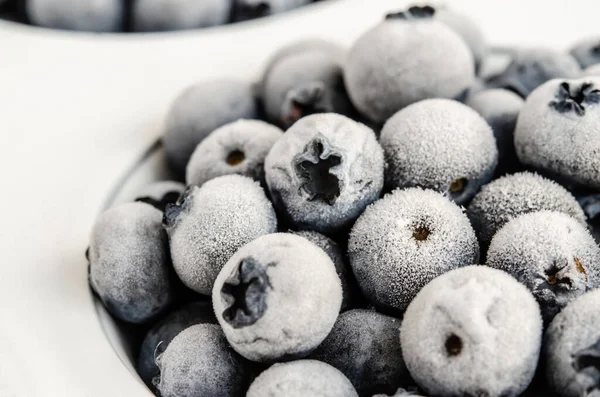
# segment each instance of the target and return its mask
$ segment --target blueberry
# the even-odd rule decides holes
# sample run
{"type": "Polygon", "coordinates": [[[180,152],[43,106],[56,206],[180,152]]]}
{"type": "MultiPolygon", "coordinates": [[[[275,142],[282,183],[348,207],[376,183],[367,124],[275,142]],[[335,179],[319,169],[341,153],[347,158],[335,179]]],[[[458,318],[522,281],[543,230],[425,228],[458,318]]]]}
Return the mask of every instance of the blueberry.
{"type": "Polygon", "coordinates": [[[585,225],[585,216],[581,208],[573,196],[562,186],[537,174],[528,172],[522,172],[500,178],[484,186],[481,191],[477,194],[468,207],[467,213],[482,245],[487,246],[496,232],[510,220],[522,214],[543,210],[558,211],[571,216],[581,223],[585,225]]]}
{"type": "Polygon", "coordinates": [[[93,227],[88,254],[90,264],[89,277],[90,284],[110,313],[122,320],[133,323],[142,323],[154,317],[164,310],[171,301],[173,292],[169,280],[169,270],[170,266],[167,236],[161,225],[162,213],[148,204],[135,202],[123,204],[112,208],[102,214],[93,227]]]}
{"type": "Polygon", "coordinates": [[[342,62],[344,53],[342,49],[335,48],[331,51],[326,50],[333,45],[298,48],[298,44],[293,44],[294,48],[281,55],[281,50],[276,62],[271,63],[267,69],[262,82],[262,93],[267,117],[272,123],[288,128],[299,119],[305,116],[316,113],[328,113],[332,112],[348,115],[353,115],[353,108],[347,95],[343,81],[342,62]]]}
{"type": "Polygon", "coordinates": [[[210,301],[198,301],[186,305],[172,312],[149,330],[145,336],[140,349],[137,364],[138,373],[144,382],[151,387],[153,379],[159,375],[159,369],[155,361],[155,357],[166,349],[175,336],[185,329],[193,325],[206,323],[215,324],[217,323],[210,301]]]}
{"type": "Polygon", "coordinates": [[[239,248],[262,235],[274,232],[277,224],[275,214],[271,205],[258,183],[249,178],[237,175],[228,175],[208,181],[201,187],[192,186],[183,194],[176,204],[167,204],[163,222],[168,233],[171,253],[175,270],[185,285],[200,294],[210,295],[214,281],[222,267],[239,248]]]}
{"type": "Polygon", "coordinates": [[[564,397],[576,397],[583,396],[596,397],[600,395],[600,290],[594,290],[578,298],[572,302],[560,313],[556,316],[546,331],[544,345],[545,370],[547,382],[553,391],[564,397]]]}
{"type": "Polygon", "coordinates": [[[589,67],[600,63],[600,37],[592,37],[580,41],[572,47],[570,53],[578,62],[582,69],[585,69],[589,67]]]}
{"type": "Polygon", "coordinates": [[[432,189],[445,194],[459,204],[464,204],[474,196],[482,185],[491,179],[497,162],[498,152],[492,129],[482,117],[469,107],[455,101],[443,99],[432,99],[418,102],[400,111],[387,121],[381,133],[380,142],[383,147],[387,164],[386,175],[386,183],[389,188],[404,187],[420,187],[432,189]]]}
{"type": "Polygon", "coordinates": [[[188,185],[201,185],[207,181],[216,177],[231,174],[241,174],[264,183],[264,161],[269,151],[276,141],[282,136],[283,132],[278,128],[262,121],[254,120],[239,120],[217,129],[202,141],[195,150],[187,166],[186,179],[188,185]]]}
{"type": "Polygon", "coordinates": [[[154,31],[161,31],[182,30],[215,26],[224,24],[228,22],[231,10],[231,3],[227,0],[134,0],[132,11],[132,22],[134,30],[143,32],[154,31]]]}
{"type": "Polygon", "coordinates": [[[276,208],[298,228],[315,230],[324,233],[332,232],[349,226],[362,213],[366,206],[378,198],[383,185],[383,170],[384,166],[383,153],[372,130],[365,126],[341,115],[333,114],[321,114],[304,117],[288,130],[281,139],[277,141],[269,153],[265,163],[266,181],[276,208]]]}
{"type": "Polygon", "coordinates": [[[135,201],[141,201],[152,205],[163,212],[167,204],[171,203],[175,203],[181,194],[185,189],[185,185],[179,182],[168,180],[155,182],[145,186],[137,192],[137,195],[135,201]]]}
{"type": "Polygon", "coordinates": [[[340,371],[329,365],[315,360],[300,360],[292,362],[274,365],[259,375],[251,385],[245,397],[270,397],[275,396],[298,397],[359,397],[350,382],[340,371]]]}
{"type": "Polygon", "coordinates": [[[555,178],[568,185],[583,186],[593,189],[600,189],[600,77],[574,80],[553,80],[541,86],[528,97],[519,116],[515,132],[515,145],[517,154],[521,162],[555,178]]]}
{"type": "Polygon", "coordinates": [[[462,38],[445,24],[434,18],[436,10],[431,7],[412,7],[406,11],[388,15],[387,19],[364,34],[355,42],[348,55],[344,71],[346,84],[351,100],[359,111],[366,117],[377,123],[382,123],[399,110],[415,102],[430,98],[456,98],[462,96],[474,82],[474,59],[469,48],[462,38]]]}
{"type": "Polygon", "coordinates": [[[498,165],[495,172],[496,175],[501,175],[518,171],[520,167],[515,151],[514,144],[514,131],[519,113],[524,104],[524,100],[516,94],[508,90],[502,89],[488,89],[480,92],[470,97],[466,104],[480,114],[492,128],[499,152],[498,165]]]}
{"type": "Polygon", "coordinates": [[[222,269],[215,282],[212,295],[214,310],[229,342],[236,351],[249,360],[261,362],[281,361],[305,356],[318,346],[332,329],[341,307],[342,289],[332,261],[323,250],[302,237],[287,233],[278,233],[260,237],[238,250],[222,269]]]}
{"type": "Polygon", "coordinates": [[[33,24],[50,28],[84,31],[105,32],[112,32],[121,30],[123,22],[124,10],[123,0],[27,0],[26,5],[26,10],[29,20],[33,24]]]}
{"type": "Polygon", "coordinates": [[[331,332],[318,348],[311,354],[310,358],[322,361],[340,370],[350,381],[356,389],[360,396],[370,397],[376,393],[393,393],[399,386],[412,383],[402,357],[399,335],[400,320],[370,310],[356,309],[345,312],[340,315],[331,332]]]}
{"type": "Polygon", "coordinates": [[[421,288],[434,278],[457,267],[470,265],[478,261],[479,249],[475,233],[462,209],[435,191],[413,188],[404,190],[397,190],[370,206],[356,222],[350,234],[348,251],[353,272],[365,296],[371,303],[394,312],[403,312],[421,288]]]}
{"type": "Polygon", "coordinates": [[[210,324],[201,324],[191,326],[180,333],[173,339],[163,354],[158,357],[157,362],[160,369],[160,378],[157,385],[161,397],[201,397],[210,396],[237,397],[242,394],[245,382],[245,370],[242,364],[242,360],[229,347],[221,329],[218,325],[210,324]]]}
{"type": "Polygon", "coordinates": [[[174,102],[167,117],[163,141],[168,159],[173,168],[180,173],[184,173],[187,164],[193,152],[199,143],[217,128],[242,118],[249,119],[256,118],[258,112],[255,98],[250,84],[233,80],[216,80],[201,82],[185,90],[174,102]]]}
{"type": "Polygon", "coordinates": [[[407,309],[402,323],[400,336],[404,360],[413,379],[429,394],[445,396],[480,396],[493,397],[516,396],[526,389],[533,378],[539,356],[542,332],[542,322],[538,305],[532,295],[526,288],[504,272],[483,266],[467,266],[447,273],[435,279],[422,289],[407,309]]]}
{"type": "Polygon", "coordinates": [[[596,76],[596,77],[600,76],[600,64],[596,64],[598,65],[591,66],[588,68],[584,70],[583,75],[588,76],[596,76]]]}
{"type": "Polygon", "coordinates": [[[486,265],[506,271],[531,290],[540,305],[545,322],[549,323],[556,314],[572,300],[591,289],[600,287],[600,249],[583,224],[561,212],[540,211],[522,215],[511,220],[498,231],[492,240],[488,253],[486,265]]]}
{"type": "Polygon", "coordinates": [[[569,54],[557,51],[541,48],[532,48],[530,49],[522,49],[513,54],[512,59],[504,71],[497,75],[490,78],[486,83],[491,87],[508,89],[525,98],[539,86],[552,79],[559,78],[576,78],[581,72],[580,68],[576,60],[569,54]]]}
{"type": "Polygon", "coordinates": [[[277,14],[283,12],[309,4],[313,0],[233,0],[234,8],[232,21],[242,21],[277,14]]]}
{"type": "Polygon", "coordinates": [[[297,231],[291,233],[305,238],[323,250],[330,258],[334,264],[337,274],[341,281],[343,296],[341,310],[344,310],[349,307],[352,301],[352,292],[353,282],[351,273],[344,254],[341,248],[335,241],[320,233],[312,231],[297,231]]]}

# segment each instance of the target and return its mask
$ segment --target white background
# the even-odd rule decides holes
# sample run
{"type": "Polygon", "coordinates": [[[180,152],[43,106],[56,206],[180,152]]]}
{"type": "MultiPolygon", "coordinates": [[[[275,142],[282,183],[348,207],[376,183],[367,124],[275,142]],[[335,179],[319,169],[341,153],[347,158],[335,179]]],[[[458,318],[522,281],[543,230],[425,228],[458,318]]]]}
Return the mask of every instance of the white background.
{"type": "MultiPolygon", "coordinates": [[[[83,255],[91,225],[110,189],[122,173],[159,134],[167,106],[181,89],[196,80],[228,76],[254,80],[269,53],[280,45],[306,36],[322,36],[349,43],[359,34],[381,18],[385,10],[403,8],[408,2],[401,0],[341,0],[328,2],[278,18],[266,19],[241,25],[186,33],[121,36],[65,33],[0,23],[0,183],[1,189],[0,253],[0,395],[4,397],[66,396],[133,397],[150,395],[118,359],[101,331],[86,284],[86,263],[83,255]]],[[[599,1],[520,0],[513,1],[458,0],[445,2],[475,17],[493,44],[543,45],[563,49],[581,36],[600,35],[599,1]]]]}

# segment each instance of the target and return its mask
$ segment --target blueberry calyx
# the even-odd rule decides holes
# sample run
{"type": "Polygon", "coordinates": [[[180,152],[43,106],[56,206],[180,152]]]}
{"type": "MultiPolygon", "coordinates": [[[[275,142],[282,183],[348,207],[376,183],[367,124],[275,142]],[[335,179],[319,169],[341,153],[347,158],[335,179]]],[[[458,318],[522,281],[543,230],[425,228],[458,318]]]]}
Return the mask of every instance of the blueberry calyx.
{"type": "Polygon", "coordinates": [[[340,194],[340,181],[336,175],[331,172],[332,168],[341,164],[342,160],[341,156],[335,154],[323,138],[317,138],[308,144],[305,149],[304,153],[298,155],[294,161],[296,174],[301,182],[299,194],[308,194],[308,201],[321,200],[330,205],[334,204],[340,194]]]}
{"type": "Polygon", "coordinates": [[[419,226],[414,229],[412,235],[415,240],[420,241],[426,241],[431,233],[429,229],[427,227],[423,226],[419,226]]]}
{"type": "Polygon", "coordinates": [[[228,155],[226,159],[227,164],[233,167],[238,165],[242,163],[245,159],[245,153],[240,150],[232,150],[228,155]]]}
{"type": "Polygon", "coordinates": [[[223,313],[224,320],[236,329],[252,325],[258,321],[264,314],[267,308],[266,299],[269,289],[273,289],[266,271],[270,265],[265,266],[252,258],[247,258],[242,260],[225,282],[221,289],[221,297],[225,304],[226,308],[223,313]]]}
{"type": "Polygon", "coordinates": [[[163,212],[165,211],[167,205],[170,204],[175,203],[178,199],[180,195],[177,191],[172,191],[164,194],[160,200],[157,200],[153,198],[148,196],[140,197],[135,200],[137,202],[142,202],[151,205],[156,208],[163,212]]]}
{"type": "Polygon", "coordinates": [[[573,363],[573,367],[577,373],[576,381],[579,383],[583,390],[581,390],[582,395],[596,395],[591,393],[600,391],[600,338],[594,344],[577,352],[574,356],[573,363]]]}
{"type": "Polygon", "coordinates": [[[172,227],[175,223],[179,215],[186,207],[188,199],[191,195],[193,186],[188,186],[185,191],[181,194],[175,203],[167,203],[164,210],[163,219],[162,223],[166,227],[172,227]]]}
{"type": "Polygon", "coordinates": [[[452,334],[447,337],[445,344],[445,347],[447,355],[451,357],[456,356],[457,356],[461,353],[463,346],[463,344],[461,338],[454,334],[452,334]]]}
{"type": "Polygon", "coordinates": [[[600,90],[596,89],[592,83],[583,83],[580,87],[571,86],[567,81],[560,84],[554,99],[548,105],[560,113],[566,113],[573,112],[578,116],[584,116],[587,108],[591,105],[600,103],[600,90]]]}
{"type": "Polygon", "coordinates": [[[435,14],[435,8],[431,6],[412,6],[404,11],[389,13],[386,15],[385,19],[395,19],[410,20],[432,18],[435,14]]]}
{"type": "Polygon", "coordinates": [[[281,111],[281,119],[283,124],[288,127],[301,118],[312,114],[332,112],[334,110],[330,99],[326,94],[326,89],[323,82],[313,82],[306,85],[290,91],[286,96],[281,111]]]}

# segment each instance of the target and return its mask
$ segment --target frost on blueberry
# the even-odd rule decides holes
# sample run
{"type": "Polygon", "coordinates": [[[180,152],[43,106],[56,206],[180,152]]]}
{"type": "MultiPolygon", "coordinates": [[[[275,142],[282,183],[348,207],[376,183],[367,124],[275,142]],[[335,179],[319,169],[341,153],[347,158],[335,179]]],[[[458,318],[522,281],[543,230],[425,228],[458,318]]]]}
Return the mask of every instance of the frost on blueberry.
{"type": "Polygon", "coordinates": [[[506,273],[483,266],[467,266],[446,273],[436,278],[424,287],[410,304],[404,315],[400,332],[400,338],[404,360],[410,373],[419,386],[431,395],[500,397],[505,396],[518,396],[530,384],[535,372],[541,345],[542,323],[538,305],[529,291],[506,273]]]}
{"type": "Polygon", "coordinates": [[[594,65],[600,64],[600,37],[592,37],[580,41],[573,46],[570,53],[578,62],[583,70],[594,65]]]}
{"type": "Polygon", "coordinates": [[[405,20],[418,19],[431,18],[435,15],[436,11],[435,7],[429,6],[410,6],[407,10],[394,13],[390,13],[386,15],[386,19],[400,19],[405,20]]]}
{"type": "Polygon", "coordinates": [[[600,134],[600,77],[589,77],[575,80],[556,79],[543,84],[528,97],[520,113],[515,131],[515,148],[520,162],[565,184],[574,188],[587,188],[596,190],[600,188],[600,134]]]}
{"type": "Polygon", "coordinates": [[[597,396],[600,392],[600,290],[596,289],[587,293],[568,304],[564,310],[557,314],[546,331],[544,345],[544,358],[546,379],[552,391],[558,395],[567,397],[592,396],[597,396]]]}
{"type": "Polygon", "coordinates": [[[398,313],[403,312],[419,290],[434,278],[446,272],[459,267],[477,263],[479,255],[479,248],[475,233],[462,209],[440,194],[430,190],[413,189],[397,190],[370,206],[356,222],[350,234],[348,252],[354,274],[366,298],[374,305],[398,313]]]}
{"type": "Polygon", "coordinates": [[[318,346],[331,330],[339,313],[342,299],[341,283],[333,263],[324,251],[303,237],[287,233],[279,233],[260,237],[239,249],[221,270],[215,282],[212,295],[214,310],[229,342],[236,351],[248,359],[260,362],[270,362],[293,359],[305,356],[318,346]]]}
{"type": "Polygon", "coordinates": [[[277,211],[297,228],[314,230],[324,233],[336,231],[349,226],[362,212],[366,206],[377,199],[383,186],[383,152],[376,139],[373,131],[364,125],[338,114],[320,114],[304,117],[291,127],[274,145],[268,155],[265,164],[266,181],[277,211]]]}

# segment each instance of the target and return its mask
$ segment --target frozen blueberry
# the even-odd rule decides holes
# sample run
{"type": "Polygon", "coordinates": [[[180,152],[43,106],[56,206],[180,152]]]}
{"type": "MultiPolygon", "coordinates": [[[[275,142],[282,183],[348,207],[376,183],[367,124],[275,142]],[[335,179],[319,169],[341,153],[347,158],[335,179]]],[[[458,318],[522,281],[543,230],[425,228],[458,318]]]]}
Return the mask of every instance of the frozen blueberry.
{"type": "Polygon", "coordinates": [[[600,37],[594,37],[592,38],[588,38],[580,41],[571,49],[570,53],[578,62],[582,69],[585,69],[589,67],[600,63],[600,37]]]}
{"type": "Polygon", "coordinates": [[[185,90],[174,102],[167,117],[163,141],[170,164],[177,171],[183,173],[190,157],[199,143],[217,128],[242,118],[249,119],[256,118],[258,112],[255,98],[250,84],[233,80],[216,80],[201,82],[185,90]]]}
{"type": "Polygon", "coordinates": [[[349,53],[344,71],[346,85],[352,102],[363,115],[375,122],[382,123],[399,110],[415,102],[430,98],[455,98],[462,97],[473,83],[474,75],[474,61],[470,49],[461,37],[445,24],[434,17],[436,10],[431,6],[420,7],[414,6],[403,12],[389,14],[384,21],[360,37],[354,44],[349,53]]]}
{"type": "Polygon", "coordinates": [[[313,0],[233,0],[234,7],[233,16],[233,21],[242,21],[277,14],[283,12],[309,4],[313,0]]]}
{"type": "Polygon", "coordinates": [[[386,173],[386,183],[389,188],[404,187],[420,187],[432,189],[445,194],[459,204],[465,203],[475,195],[481,186],[491,179],[497,163],[498,153],[492,129],[483,118],[472,109],[458,102],[445,99],[430,99],[413,104],[400,111],[388,120],[381,132],[380,141],[384,151],[387,164],[386,173]]]}
{"type": "Polygon", "coordinates": [[[598,65],[591,66],[588,68],[583,72],[583,75],[588,76],[600,76],[600,64],[596,64],[598,65]]]}
{"type": "Polygon", "coordinates": [[[519,116],[515,132],[515,144],[517,155],[522,163],[535,168],[569,185],[589,187],[596,190],[600,189],[600,77],[589,77],[584,79],[572,80],[553,80],[541,86],[528,97],[519,116]]]}
{"type": "Polygon", "coordinates": [[[319,247],[328,255],[334,264],[337,274],[341,281],[343,296],[341,309],[343,310],[349,307],[352,300],[352,290],[351,290],[353,282],[351,273],[346,262],[345,256],[338,244],[333,240],[322,234],[312,231],[297,231],[292,233],[305,238],[319,247]]]}
{"type": "Polygon", "coordinates": [[[356,309],[341,314],[330,333],[316,350],[311,354],[310,358],[322,361],[331,365],[341,371],[350,381],[356,389],[359,395],[370,397],[376,393],[393,393],[399,386],[412,383],[405,365],[402,359],[402,354],[399,337],[400,320],[370,310],[356,309]]]}
{"type": "Polygon", "coordinates": [[[274,365],[259,375],[251,385],[245,397],[273,397],[277,396],[296,397],[358,397],[358,395],[350,382],[340,371],[329,365],[315,360],[301,360],[292,362],[274,365]]]}
{"type": "Polygon", "coordinates": [[[105,32],[112,32],[121,30],[123,22],[124,10],[123,0],[27,0],[26,5],[26,10],[29,20],[33,24],[50,28],[84,31],[105,32]]]}
{"type": "Polygon", "coordinates": [[[462,38],[469,47],[473,55],[475,63],[475,69],[477,72],[486,52],[486,44],[483,32],[473,19],[465,15],[447,7],[436,7],[435,18],[447,25],[462,38]]]}
{"type": "Polygon", "coordinates": [[[540,305],[543,317],[547,323],[573,299],[594,288],[600,287],[600,249],[584,225],[564,213],[558,212],[542,211],[521,215],[511,220],[498,231],[492,240],[488,251],[486,264],[491,267],[506,271],[531,290],[540,305]]]}
{"type": "Polygon", "coordinates": [[[304,117],[291,127],[275,144],[269,153],[265,163],[266,181],[276,208],[298,228],[315,230],[324,233],[335,231],[351,225],[367,206],[378,198],[383,185],[383,173],[384,165],[383,152],[376,139],[375,135],[371,129],[344,116],[335,114],[319,114],[304,117]]]}
{"type": "Polygon", "coordinates": [[[367,208],[355,224],[350,234],[348,251],[353,272],[366,298],[377,306],[390,309],[394,312],[403,312],[419,290],[435,277],[458,267],[478,263],[479,249],[475,233],[462,209],[440,194],[430,190],[413,189],[397,190],[367,208]]]}
{"type": "Polygon", "coordinates": [[[208,27],[225,24],[229,20],[231,9],[231,1],[225,0],[134,0],[132,11],[132,24],[134,30],[143,32],[181,30],[208,27]]]}
{"type": "Polygon", "coordinates": [[[165,180],[152,183],[139,190],[135,200],[147,203],[152,205],[163,212],[167,204],[176,202],[185,189],[185,184],[178,182],[169,180],[165,180]]]}
{"type": "Polygon", "coordinates": [[[241,174],[259,181],[264,182],[264,165],[265,159],[270,149],[283,133],[279,128],[259,120],[239,120],[217,129],[202,141],[195,150],[187,166],[186,179],[188,185],[201,185],[212,178],[230,174],[241,174]]]}
{"type": "Polygon", "coordinates": [[[276,216],[271,204],[259,184],[249,178],[238,175],[228,175],[208,181],[202,187],[190,186],[175,204],[170,204],[166,207],[163,223],[168,233],[173,266],[180,278],[187,287],[201,294],[210,295],[213,284],[222,267],[239,248],[260,236],[275,232],[277,225],[276,216]]]}
{"type": "Polygon", "coordinates": [[[348,115],[352,115],[353,107],[347,95],[343,80],[342,61],[344,53],[341,49],[337,51],[326,51],[319,46],[302,50],[289,51],[285,56],[279,55],[278,60],[268,67],[262,83],[262,94],[267,117],[272,123],[288,128],[299,119],[305,116],[316,113],[336,113],[348,115]]]}
{"type": "Polygon", "coordinates": [[[162,213],[151,205],[135,202],[119,205],[104,212],[96,222],[92,231],[89,249],[87,255],[90,263],[89,276],[90,284],[110,313],[122,320],[133,323],[143,323],[160,313],[171,301],[173,292],[171,287],[169,273],[170,263],[167,236],[161,225],[162,213]]]}
{"type": "Polygon", "coordinates": [[[503,72],[490,78],[486,83],[491,87],[508,89],[525,98],[539,86],[552,79],[559,78],[566,78],[568,79],[577,77],[581,72],[580,68],[576,60],[569,54],[553,50],[540,48],[534,48],[530,49],[522,49],[513,54],[511,62],[503,72]]]}
{"type": "Polygon", "coordinates": [[[286,360],[305,356],[318,346],[332,329],[341,307],[342,295],[341,283],[333,263],[323,250],[302,237],[287,233],[278,233],[260,237],[238,250],[223,268],[215,282],[212,295],[214,310],[229,342],[238,353],[252,361],[267,362],[286,360]]]}
{"type": "Polygon", "coordinates": [[[210,396],[239,397],[243,392],[245,381],[245,372],[242,361],[228,345],[221,329],[216,324],[198,324],[190,327],[178,334],[171,342],[163,354],[158,357],[157,362],[160,369],[160,378],[157,385],[161,397],[201,397],[210,396]]]}
{"type": "Polygon", "coordinates": [[[415,391],[411,391],[403,389],[404,388],[398,388],[395,393],[391,395],[385,394],[378,394],[371,397],[424,397],[423,395],[415,391]]]}
{"type": "Polygon", "coordinates": [[[600,396],[600,291],[598,289],[587,293],[573,301],[561,312],[555,317],[546,332],[544,342],[545,373],[547,381],[552,390],[562,397],[595,397],[600,396]]]}
{"type": "Polygon", "coordinates": [[[467,266],[447,273],[435,279],[422,289],[407,309],[402,322],[400,337],[405,362],[414,380],[429,394],[444,396],[466,396],[511,397],[517,396],[527,388],[533,378],[539,356],[542,333],[542,323],[539,307],[532,295],[525,287],[504,272],[483,266],[467,266]]]}
{"type": "Polygon", "coordinates": [[[555,182],[530,172],[523,172],[502,177],[484,186],[481,191],[477,194],[468,207],[467,213],[480,241],[487,246],[496,232],[511,219],[523,214],[542,210],[557,211],[565,213],[571,216],[581,223],[585,225],[585,216],[580,206],[572,195],[564,188],[555,182]]]}
{"type": "Polygon", "coordinates": [[[156,363],[155,358],[165,350],[176,335],[185,329],[193,325],[206,323],[215,324],[217,323],[210,301],[198,301],[186,305],[171,313],[151,328],[146,335],[141,346],[137,364],[138,373],[147,385],[151,385],[154,378],[159,375],[159,369],[156,363]]]}
{"type": "Polygon", "coordinates": [[[520,167],[519,162],[514,149],[514,131],[519,113],[524,104],[524,100],[516,94],[508,90],[502,89],[488,89],[480,92],[470,97],[466,104],[480,114],[492,128],[498,149],[499,154],[498,163],[495,174],[500,175],[517,171],[520,167]]]}

